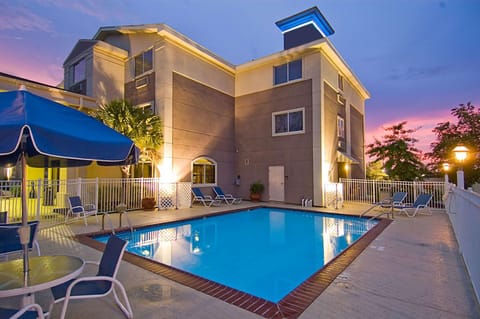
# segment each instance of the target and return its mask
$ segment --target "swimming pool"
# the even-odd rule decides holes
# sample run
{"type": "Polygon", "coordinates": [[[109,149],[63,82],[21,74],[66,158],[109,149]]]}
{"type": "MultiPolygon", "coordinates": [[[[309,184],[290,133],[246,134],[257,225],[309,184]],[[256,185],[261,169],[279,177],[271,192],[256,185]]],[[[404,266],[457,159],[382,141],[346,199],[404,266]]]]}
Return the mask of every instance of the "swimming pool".
{"type": "MultiPolygon", "coordinates": [[[[166,265],[275,303],[279,302],[293,290],[314,274],[378,223],[377,219],[370,221],[352,216],[327,214],[277,208],[258,208],[254,209],[137,229],[133,233],[129,232],[117,233],[118,236],[128,240],[127,252],[151,259],[166,265]]],[[[107,242],[108,235],[94,237],[101,242],[107,242]]]]}

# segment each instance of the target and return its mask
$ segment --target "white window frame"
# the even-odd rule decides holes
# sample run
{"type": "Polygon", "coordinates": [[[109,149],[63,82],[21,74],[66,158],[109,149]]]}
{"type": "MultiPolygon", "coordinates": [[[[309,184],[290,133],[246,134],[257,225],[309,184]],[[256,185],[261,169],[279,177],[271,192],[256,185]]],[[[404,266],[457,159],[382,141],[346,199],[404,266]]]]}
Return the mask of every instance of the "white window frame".
{"type": "Polygon", "coordinates": [[[86,79],[86,60],[84,57],[73,64],[72,63],[71,72],[72,85],[76,84],[86,79]],[[78,72],[77,71],[79,66],[82,66],[83,70],[83,75],[82,72],[78,72]],[[77,74],[79,73],[82,77],[79,77],[77,74]]]}
{"type": "Polygon", "coordinates": [[[338,88],[340,92],[343,92],[344,90],[344,78],[339,72],[338,77],[338,88]]]}
{"type": "Polygon", "coordinates": [[[337,137],[341,138],[345,138],[345,120],[342,116],[338,115],[337,116],[337,137]]]}
{"type": "Polygon", "coordinates": [[[273,70],[273,85],[276,86],[296,81],[302,80],[304,75],[304,62],[302,58],[299,58],[282,64],[276,65],[274,65],[273,70]],[[301,76],[298,78],[290,80],[290,64],[297,61],[301,61],[301,76]],[[277,68],[282,66],[286,66],[287,70],[286,79],[286,81],[276,83],[276,79],[275,72],[277,68]]]}
{"type": "Polygon", "coordinates": [[[154,53],[153,47],[152,47],[132,57],[132,72],[133,78],[138,78],[143,76],[148,73],[153,71],[154,69],[154,53]],[[152,60],[151,62],[152,66],[151,69],[147,70],[144,69],[144,61],[143,64],[142,63],[143,67],[142,73],[136,74],[136,58],[140,56],[142,56],[143,60],[145,59],[143,57],[147,51],[151,51],[152,56],[152,60]]]}
{"type": "Polygon", "coordinates": [[[218,177],[217,173],[218,169],[218,165],[216,161],[209,157],[203,156],[202,156],[195,158],[191,163],[191,181],[193,186],[198,187],[216,186],[217,184],[218,177]],[[205,167],[203,174],[202,183],[194,183],[194,168],[195,162],[202,159],[207,160],[213,163],[214,169],[214,183],[205,183],[205,167]]]}
{"type": "Polygon", "coordinates": [[[155,111],[154,101],[152,101],[144,103],[140,104],[134,106],[137,108],[142,109],[142,110],[145,114],[145,109],[150,109],[154,115],[156,114],[155,111]]]}
{"type": "MultiPolygon", "coordinates": [[[[290,110],[274,112],[272,114],[272,136],[282,136],[289,135],[304,134],[305,132],[305,109],[303,106],[302,108],[290,109],[290,110]],[[276,124],[275,117],[278,115],[288,114],[291,113],[298,112],[301,111],[302,113],[302,130],[294,131],[290,131],[278,133],[276,133],[276,124]]],[[[289,122],[287,125],[288,129],[290,127],[289,122]]],[[[287,118],[289,118],[288,115],[287,118]]]]}

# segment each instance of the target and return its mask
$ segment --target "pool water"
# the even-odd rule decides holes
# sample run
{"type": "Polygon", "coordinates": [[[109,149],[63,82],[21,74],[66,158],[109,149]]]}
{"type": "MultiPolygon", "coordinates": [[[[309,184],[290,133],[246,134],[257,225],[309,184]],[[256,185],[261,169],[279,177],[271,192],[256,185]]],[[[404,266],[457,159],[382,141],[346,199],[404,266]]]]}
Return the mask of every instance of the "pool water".
{"type": "MultiPolygon", "coordinates": [[[[230,287],[276,303],[348,247],[376,224],[375,220],[370,221],[352,216],[337,215],[273,208],[260,208],[243,211],[138,229],[133,232],[116,233],[128,241],[127,251],[156,261],[230,287]]],[[[94,238],[105,243],[109,239],[106,235],[94,238]]]]}

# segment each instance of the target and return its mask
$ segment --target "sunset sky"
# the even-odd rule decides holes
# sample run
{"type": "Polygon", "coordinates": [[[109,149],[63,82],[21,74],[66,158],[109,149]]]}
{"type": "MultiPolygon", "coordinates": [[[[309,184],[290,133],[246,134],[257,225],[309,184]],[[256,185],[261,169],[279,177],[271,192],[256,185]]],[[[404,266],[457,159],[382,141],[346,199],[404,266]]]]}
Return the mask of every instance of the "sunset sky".
{"type": "Polygon", "coordinates": [[[319,1],[269,0],[125,0],[2,0],[0,15],[0,71],[56,86],[63,78],[63,62],[79,39],[91,39],[100,27],[133,24],[165,23],[233,64],[239,64],[283,50],[283,37],[275,25],[276,21],[316,5],[336,31],[329,39],[372,95],[366,104],[366,129],[367,143],[374,137],[381,138],[384,134],[384,128],[406,120],[408,128],[420,128],[415,136],[421,140],[416,146],[427,151],[434,137],[430,130],[437,124],[451,119],[449,110],[461,103],[471,102],[478,107],[480,102],[480,0],[323,0],[319,1]]]}

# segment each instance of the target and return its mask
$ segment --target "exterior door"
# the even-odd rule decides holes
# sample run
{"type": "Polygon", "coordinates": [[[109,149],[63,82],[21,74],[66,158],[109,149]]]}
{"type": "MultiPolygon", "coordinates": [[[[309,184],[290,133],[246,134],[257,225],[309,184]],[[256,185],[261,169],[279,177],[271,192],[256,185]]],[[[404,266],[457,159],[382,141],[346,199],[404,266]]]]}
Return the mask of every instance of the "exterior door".
{"type": "Polygon", "coordinates": [[[282,202],[285,200],[284,177],[284,166],[270,166],[269,169],[269,201],[278,201],[282,202]]]}

